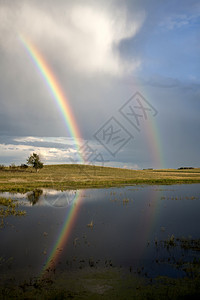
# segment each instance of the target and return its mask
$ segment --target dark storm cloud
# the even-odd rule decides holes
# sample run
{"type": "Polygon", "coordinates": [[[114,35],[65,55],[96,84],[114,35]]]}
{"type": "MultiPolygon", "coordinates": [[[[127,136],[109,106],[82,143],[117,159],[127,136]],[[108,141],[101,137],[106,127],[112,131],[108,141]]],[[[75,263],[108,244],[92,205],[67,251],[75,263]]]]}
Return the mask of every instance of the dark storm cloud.
{"type": "Polygon", "coordinates": [[[50,142],[43,140],[45,141],[35,141],[27,140],[25,136],[23,141],[23,137],[13,136],[1,136],[0,139],[0,143],[6,145],[12,144],[13,145],[25,145],[37,147],[52,148],[65,149],[70,149],[75,148],[75,145],[63,143],[50,142]]]}

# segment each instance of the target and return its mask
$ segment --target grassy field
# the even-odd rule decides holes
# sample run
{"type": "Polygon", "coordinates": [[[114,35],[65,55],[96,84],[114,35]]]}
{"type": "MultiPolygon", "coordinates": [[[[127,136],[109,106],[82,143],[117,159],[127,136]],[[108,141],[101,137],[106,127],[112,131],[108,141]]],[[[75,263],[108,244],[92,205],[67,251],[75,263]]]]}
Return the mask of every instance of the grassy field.
{"type": "Polygon", "coordinates": [[[38,172],[31,168],[25,169],[4,167],[6,168],[0,170],[0,190],[3,191],[24,192],[39,188],[49,188],[62,190],[86,188],[95,188],[116,186],[140,184],[173,184],[196,183],[200,183],[200,168],[177,170],[173,169],[153,170],[132,170],[116,168],[91,166],[87,165],[74,165],[67,164],[63,165],[47,165],[38,172]]]}

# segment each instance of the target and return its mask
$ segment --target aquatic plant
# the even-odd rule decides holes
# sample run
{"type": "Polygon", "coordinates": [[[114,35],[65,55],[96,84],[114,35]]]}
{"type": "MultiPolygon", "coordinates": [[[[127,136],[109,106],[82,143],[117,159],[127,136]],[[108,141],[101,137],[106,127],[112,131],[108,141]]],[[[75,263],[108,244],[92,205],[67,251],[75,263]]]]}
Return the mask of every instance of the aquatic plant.
{"type": "Polygon", "coordinates": [[[123,201],[123,205],[127,205],[129,203],[129,199],[128,198],[124,198],[123,201]]]}
{"type": "Polygon", "coordinates": [[[87,223],[87,227],[93,228],[94,225],[93,220],[88,224],[87,223]]]}
{"type": "MultiPolygon", "coordinates": [[[[11,215],[16,216],[24,216],[26,213],[27,212],[23,210],[19,210],[18,207],[19,205],[17,201],[10,198],[8,199],[9,198],[0,197],[0,217],[3,218],[11,215]]],[[[2,226],[3,222],[1,219],[1,224],[2,226]]]]}

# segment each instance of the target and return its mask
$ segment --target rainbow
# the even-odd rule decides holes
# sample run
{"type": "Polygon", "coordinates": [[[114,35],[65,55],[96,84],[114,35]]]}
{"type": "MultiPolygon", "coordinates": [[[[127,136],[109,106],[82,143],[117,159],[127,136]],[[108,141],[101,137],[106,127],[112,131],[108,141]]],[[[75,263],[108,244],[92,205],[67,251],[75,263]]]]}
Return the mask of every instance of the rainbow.
{"type": "Polygon", "coordinates": [[[163,153],[161,144],[161,140],[157,124],[156,123],[155,119],[153,116],[149,116],[149,121],[148,123],[144,125],[144,132],[149,150],[150,150],[151,156],[152,162],[151,160],[152,165],[149,167],[152,167],[156,169],[161,169],[165,167],[165,165],[163,157],[163,153]]]}
{"type": "Polygon", "coordinates": [[[62,252],[64,247],[66,244],[69,237],[71,231],[75,222],[79,211],[81,206],[81,197],[83,193],[83,191],[81,190],[77,190],[72,204],[68,207],[67,207],[65,219],[64,223],[57,238],[45,264],[43,268],[41,273],[41,277],[45,276],[55,268],[58,262],[59,257],[62,252]]]}
{"type": "MultiPolygon", "coordinates": [[[[158,124],[156,120],[156,117],[151,115],[152,114],[148,114],[148,121],[144,122],[143,127],[140,132],[139,134],[144,134],[150,154],[149,160],[151,160],[151,165],[148,167],[152,167],[156,169],[160,169],[165,168],[164,153],[162,146],[162,139],[160,133],[158,124]]],[[[132,79],[127,82],[129,86],[130,94],[134,94],[135,93],[139,90],[141,94],[145,96],[146,99],[147,92],[146,92],[144,86],[141,91],[141,89],[142,85],[135,77],[133,81],[132,79]]],[[[150,98],[152,98],[149,94],[147,98],[150,103],[153,103],[153,99],[150,98]]]]}
{"type": "Polygon", "coordinates": [[[55,76],[47,63],[40,52],[38,50],[29,40],[20,34],[19,38],[30,57],[33,62],[43,78],[50,92],[64,119],[65,124],[68,131],[70,135],[73,139],[75,143],[77,151],[79,155],[80,161],[81,163],[85,162],[81,154],[80,147],[78,140],[81,136],[70,106],[68,100],[65,96],[55,76]]]}
{"type": "MultiPolygon", "coordinates": [[[[20,40],[40,74],[41,74],[44,81],[64,118],[64,121],[69,132],[75,143],[78,154],[79,154],[80,160],[83,164],[84,159],[79,146],[78,138],[80,138],[80,133],[67,99],[64,94],[55,76],[47,63],[39,51],[28,39],[21,35],[18,36],[20,40]]],[[[72,204],[67,208],[64,223],[60,231],[52,249],[44,266],[41,275],[42,276],[55,266],[58,260],[63,248],[68,240],[70,233],[74,224],[80,208],[80,203],[81,191],[77,191],[72,204]]]]}

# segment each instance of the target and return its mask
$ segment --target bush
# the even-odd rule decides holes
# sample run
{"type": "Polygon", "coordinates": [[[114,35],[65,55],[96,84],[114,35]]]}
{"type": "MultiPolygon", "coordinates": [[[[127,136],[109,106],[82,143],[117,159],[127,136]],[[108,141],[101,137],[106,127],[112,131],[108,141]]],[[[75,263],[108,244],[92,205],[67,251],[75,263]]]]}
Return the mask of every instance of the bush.
{"type": "Polygon", "coordinates": [[[28,167],[28,165],[26,164],[21,164],[20,168],[23,169],[27,169],[28,167]]]}
{"type": "Polygon", "coordinates": [[[9,167],[10,169],[14,170],[18,167],[14,164],[16,163],[12,163],[9,167]]]}

